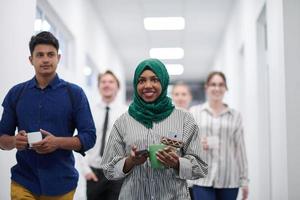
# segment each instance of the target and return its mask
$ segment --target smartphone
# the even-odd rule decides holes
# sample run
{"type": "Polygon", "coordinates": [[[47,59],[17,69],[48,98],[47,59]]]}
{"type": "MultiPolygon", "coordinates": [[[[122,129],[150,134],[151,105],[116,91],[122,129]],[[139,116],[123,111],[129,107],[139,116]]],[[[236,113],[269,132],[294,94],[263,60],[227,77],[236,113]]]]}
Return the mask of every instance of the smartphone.
{"type": "Polygon", "coordinates": [[[147,155],[149,153],[147,149],[142,149],[144,150],[140,150],[135,152],[137,154],[135,155],[141,157],[147,155]]]}

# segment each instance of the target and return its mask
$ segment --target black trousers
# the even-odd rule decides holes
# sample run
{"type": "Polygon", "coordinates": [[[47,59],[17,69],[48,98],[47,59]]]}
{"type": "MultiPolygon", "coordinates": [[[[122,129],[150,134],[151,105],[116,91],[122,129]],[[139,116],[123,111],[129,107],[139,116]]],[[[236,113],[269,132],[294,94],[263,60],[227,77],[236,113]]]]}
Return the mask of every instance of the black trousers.
{"type": "Polygon", "coordinates": [[[92,181],[94,180],[87,181],[87,200],[118,200],[119,194],[122,186],[123,180],[112,181],[107,179],[104,175],[102,170],[100,169],[92,168],[93,171],[98,178],[98,182],[92,181]]]}

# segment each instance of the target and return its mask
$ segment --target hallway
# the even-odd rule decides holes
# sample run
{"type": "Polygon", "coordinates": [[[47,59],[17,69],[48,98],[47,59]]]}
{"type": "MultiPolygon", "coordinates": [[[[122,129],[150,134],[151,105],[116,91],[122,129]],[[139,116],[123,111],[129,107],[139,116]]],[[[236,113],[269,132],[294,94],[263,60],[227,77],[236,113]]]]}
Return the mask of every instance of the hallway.
{"type": "MultiPolygon", "coordinates": [[[[97,91],[96,78],[98,73],[111,68],[119,78],[122,86],[117,100],[128,103],[131,98],[126,96],[132,84],[133,70],[139,61],[149,56],[148,51],[154,47],[182,47],[185,57],[166,61],[170,64],[178,64],[185,69],[181,75],[171,75],[171,84],[181,80],[193,85],[200,86],[209,72],[213,70],[223,71],[227,76],[229,90],[225,99],[228,104],[242,113],[245,132],[246,147],[248,158],[250,179],[249,200],[300,200],[298,188],[300,184],[300,173],[298,169],[300,165],[298,125],[300,121],[300,94],[298,90],[300,69],[299,65],[300,61],[300,0],[214,0],[210,2],[199,0],[184,1],[180,0],[163,2],[156,0],[152,2],[148,0],[120,1],[100,0],[12,0],[0,2],[0,23],[1,27],[0,48],[0,100],[1,104],[9,89],[16,84],[32,78],[34,71],[28,60],[28,41],[34,33],[47,28],[58,36],[61,43],[62,59],[58,71],[61,77],[82,87],[87,95],[91,105],[98,100],[94,96],[97,91]],[[175,17],[176,12],[185,19],[185,30],[174,32],[169,31],[157,32],[146,31],[143,26],[143,17],[167,17],[175,17]]],[[[9,199],[10,183],[10,169],[15,163],[15,151],[0,151],[1,181],[0,199],[9,199]]],[[[84,191],[78,189],[77,200],[84,199],[84,191]]],[[[84,187],[82,176],[78,187],[84,187]]],[[[200,103],[200,97],[193,103],[200,103]]]]}

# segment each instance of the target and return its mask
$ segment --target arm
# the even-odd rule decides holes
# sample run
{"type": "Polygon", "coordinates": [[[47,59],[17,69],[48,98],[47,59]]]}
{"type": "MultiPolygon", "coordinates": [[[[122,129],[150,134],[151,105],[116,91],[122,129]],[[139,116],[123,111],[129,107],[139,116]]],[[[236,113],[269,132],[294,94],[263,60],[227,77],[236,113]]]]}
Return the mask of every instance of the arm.
{"type": "Polygon", "coordinates": [[[206,176],[208,172],[208,167],[206,163],[202,160],[203,154],[203,152],[200,141],[200,136],[199,129],[194,119],[191,115],[192,114],[188,114],[185,121],[184,128],[184,137],[186,137],[187,138],[184,144],[183,149],[183,154],[181,158],[179,158],[179,177],[183,179],[195,179],[202,178],[206,176]]]}
{"type": "Polygon", "coordinates": [[[76,137],[57,137],[56,139],[58,146],[59,149],[72,150],[79,151],[81,149],[81,145],[80,140],[76,137]]]}
{"type": "Polygon", "coordinates": [[[102,168],[105,175],[107,179],[112,180],[117,180],[122,178],[128,175],[124,173],[123,169],[126,161],[126,164],[125,171],[132,169],[133,165],[130,160],[128,160],[126,156],[125,143],[123,140],[123,134],[120,132],[126,130],[126,128],[120,124],[120,119],[118,119],[113,126],[103,155],[101,164],[100,168],[102,168]]]}
{"type": "Polygon", "coordinates": [[[242,118],[240,114],[239,115],[237,122],[237,128],[235,132],[235,143],[237,156],[237,160],[240,173],[240,186],[242,187],[243,199],[247,199],[249,191],[248,186],[249,179],[248,178],[248,166],[246,152],[244,137],[244,134],[242,122],[242,118]]]}
{"type": "Polygon", "coordinates": [[[77,151],[81,149],[81,145],[80,140],[76,137],[57,137],[51,134],[51,133],[44,130],[40,129],[40,132],[45,136],[46,136],[42,141],[32,144],[32,148],[38,153],[43,154],[50,153],[58,149],[73,150],[77,150],[77,151]]]}
{"type": "Polygon", "coordinates": [[[125,162],[123,168],[123,173],[127,174],[128,173],[134,168],[134,166],[143,164],[147,160],[148,156],[148,154],[142,155],[143,156],[138,156],[136,152],[137,152],[137,147],[134,145],[131,150],[130,155],[126,157],[125,162]]]}
{"type": "MultiPolygon", "coordinates": [[[[12,97],[12,88],[6,96],[2,104],[3,108],[3,111],[0,123],[0,148],[6,150],[11,150],[16,147],[16,137],[14,133],[15,133],[16,125],[16,120],[15,107],[14,109],[11,102],[13,102],[12,97]]],[[[18,137],[22,140],[26,140],[24,138],[20,137],[18,137]]]]}
{"type": "Polygon", "coordinates": [[[15,148],[16,145],[15,144],[16,136],[12,136],[5,134],[3,135],[1,135],[0,138],[0,148],[4,150],[13,150],[11,149],[15,148]]]}
{"type": "Polygon", "coordinates": [[[11,150],[11,149],[15,148],[19,150],[23,150],[27,148],[28,146],[28,142],[26,134],[26,132],[22,130],[16,136],[12,136],[5,134],[1,136],[0,137],[0,145],[1,149],[7,150],[11,150]]]}
{"type": "Polygon", "coordinates": [[[91,112],[89,105],[89,103],[82,89],[80,87],[79,93],[76,97],[76,102],[74,106],[75,112],[74,110],[74,114],[75,128],[76,128],[78,133],[76,137],[79,141],[79,143],[73,137],[70,142],[72,146],[71,147],[69,142],[67,145],[68,141],[65,141],[64,148],[70,148],[82,154],[83,155],[85,155],[84,152],[90,149],[95,145],[96,139],[96,130],[91,112]]]}

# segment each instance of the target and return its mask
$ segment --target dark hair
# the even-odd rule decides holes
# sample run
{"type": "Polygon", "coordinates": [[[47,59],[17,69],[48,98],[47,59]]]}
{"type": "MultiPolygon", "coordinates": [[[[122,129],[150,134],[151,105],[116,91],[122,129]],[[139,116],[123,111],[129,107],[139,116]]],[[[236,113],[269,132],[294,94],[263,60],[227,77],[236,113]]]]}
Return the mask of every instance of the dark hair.
{"type": "Polygon", "coordinates": [[[29,47],[31,55],[32,55],[33,52],[36,45],[43,44],[48,44],[54,46],[58,52],[59,47],[59,43],[57,39],[52,33],[47,31],[42,31],[44,32],[41,32],[36,35],[31,37],[31,39],[29,43],[29,47]]]}
{"type": "Polygon", "coordinates": [[[104,73],[100,73],[98,76],[98,87],[100,84],[101,79],[104,75],[108,74],[112,76],[113,76],[117,83],[118,88],[120,88],[120,84],[119,80],[115,74],[110,70],[106,70],[104,73]]]}
{"type": "Polygon", "coordinates": [[[212,73],[211,71],[207,77],[205,84],[206,85],[208,85],[210,81],[215,75],[219,75],[223,80],[225,84],[225,88],[228,90],[226,78],[224,73],[219,71],[212,71],[212,73]]]}

